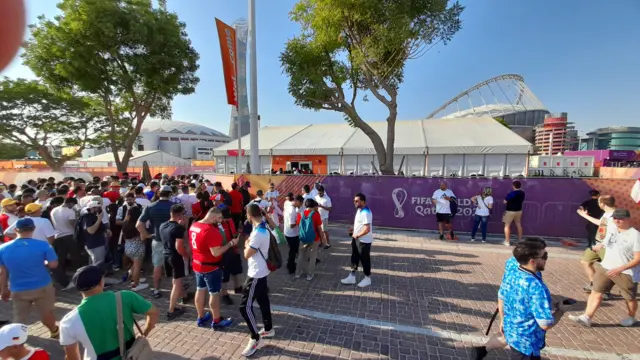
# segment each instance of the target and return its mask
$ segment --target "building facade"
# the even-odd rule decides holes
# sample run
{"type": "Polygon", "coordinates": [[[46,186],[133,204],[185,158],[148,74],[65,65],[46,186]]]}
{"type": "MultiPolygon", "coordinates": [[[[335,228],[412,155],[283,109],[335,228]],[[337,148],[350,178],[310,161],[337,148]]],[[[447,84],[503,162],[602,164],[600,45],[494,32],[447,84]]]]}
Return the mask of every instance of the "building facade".
{"type": "Polygon", "coordinates": [[[600,128],[587,133],[585,137],[580,140],[580,150],[640,150],[640,127],[614,126],[612,127],[600,128]]]}
{"type": "Polygon", "coordinates": [[[549,114],[545,115],[543,123],[534,127],[535,147],[535,152],[539,154],[544,154],[549,155],[560,154],[566,151],[570,151],[577,150],[578,139],[577,132],[572,123],[568,122],[568,114],[564,111],[563,113],[549,114]]]}

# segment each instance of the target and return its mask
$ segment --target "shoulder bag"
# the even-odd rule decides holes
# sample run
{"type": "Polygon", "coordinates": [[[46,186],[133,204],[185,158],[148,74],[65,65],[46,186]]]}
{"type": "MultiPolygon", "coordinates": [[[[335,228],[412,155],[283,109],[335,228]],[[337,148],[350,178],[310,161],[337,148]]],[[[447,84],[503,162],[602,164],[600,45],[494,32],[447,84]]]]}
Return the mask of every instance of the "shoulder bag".
{"type": "MultiPolygon", "coordinates": [[[[122,305],[122,298],[120,292],[115,293],[117,312],[117,325],[119,344],[120,354],[122,360],[151,360],[153,357],[153,352],[150,344],[147,338],[143,336],[143,332],[135,320],[133,318],[133,323],[140,333],[141,336],[136,337],[132,345],[128,351],[126,348],[124,337],[124,327],[122,305]]],[[[135,335],[135,329],[134,331],[134,337],[135,335]]]]}
{"type": "Polygon", "coordinates": [[[484,206],[488,211],[490,216],[492,213],[492,209],[488,207],[484,201],[484,200],[481,195],[477,195],[477,199],[478,197],[483,204],[484,206]]]}

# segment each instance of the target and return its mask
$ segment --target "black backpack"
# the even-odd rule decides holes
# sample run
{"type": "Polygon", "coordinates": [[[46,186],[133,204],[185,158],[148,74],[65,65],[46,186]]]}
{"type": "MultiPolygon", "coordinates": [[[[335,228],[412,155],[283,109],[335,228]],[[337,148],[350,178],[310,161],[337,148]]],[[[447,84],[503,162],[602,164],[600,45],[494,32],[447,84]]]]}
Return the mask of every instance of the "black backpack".
{"type": "Polygon", "coordinates": [[[220,190],[219,193],[223,198],[223,202],[227,207],[231,207],[232,205],[232,198],[229,193],[224,190],[220,190]]]}
{"type": "Polygon", "coordinates": [[[88,214],[82,214],[77,221],[74,228],[73,240],[78,244],[82,246],[84,246],[84,231],[83,224],[87,215],[88,214]]]}
{"type": "Polygon", "coordinates": [[[261,255],[265,260],[267,264],[268,269],[272,272],[282,267],[282,256],[278,246],[278,243],[276,238],[267,225],[263,223],[259,226],[264,226],[268,230],[270,237],[269,251],[266,258],[259,249],[261,255]]]}

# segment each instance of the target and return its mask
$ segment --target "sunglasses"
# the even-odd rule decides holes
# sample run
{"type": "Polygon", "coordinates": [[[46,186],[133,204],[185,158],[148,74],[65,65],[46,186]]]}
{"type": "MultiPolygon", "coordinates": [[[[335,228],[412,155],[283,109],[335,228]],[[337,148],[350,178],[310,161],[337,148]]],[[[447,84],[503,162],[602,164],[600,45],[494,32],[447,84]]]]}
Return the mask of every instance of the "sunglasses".
{"type": "Polygon", "coordinates": [[[541,260],[547,261],[549,256],[548,257],[548,252],[545,252],[542,256],[538,257],[534,257],[534,259],[543,259],[541,260]]]}

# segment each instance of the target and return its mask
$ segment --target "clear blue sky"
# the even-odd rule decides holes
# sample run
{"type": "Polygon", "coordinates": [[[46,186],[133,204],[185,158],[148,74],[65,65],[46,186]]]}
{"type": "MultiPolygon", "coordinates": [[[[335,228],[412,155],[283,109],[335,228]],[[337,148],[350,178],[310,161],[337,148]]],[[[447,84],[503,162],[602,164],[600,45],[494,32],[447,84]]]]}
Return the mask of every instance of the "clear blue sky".
{"type": "MultiPolygon", "coordinates": [[[[467,7],[463,14],[463,28],[447,46],[439,46],[421,58],[408,63],[399,98],[399,119],[421,119],[446,101],[476,83],[500,74],[515,73],[522,75],[530,88],[552,112],[566,112],[581,131],[612,125],[640,125],[639,107],[640,95],[640,0],[619,0],[612,2],[592,0],[547,0],[531,1],[509,0],[467,0],[461,2],[467,7]]],[[[215,16],[230,24],[237,18],[247,17],[247,1],[199,0],[168,0],[169,11],[174,11],[187,26],[187,30],[195,48],[200,54],[200,83],[195,94],[176,98],[173,105],[174,120],[193,122],[227,132],[230,112],[226,104],[219,46],[214,21],[215,16]]],[[[259,111],[262,126],[341,122],[341,114],[327,111],[316,112],[296,107],[287,91],[288,80],[281,70],[278,57],[286,41],[298,32],[298,25],[289,21],[288,14],[296,0],[257,0],[258,78],[259,111]]],[[[57,11],[54,0],[27,0],[28,22],[33,23],[38,15],[54,16],[57,11]]],[[[370,102],[359,105],[362,117],[369,120],[384,120],[385,109],[370,96],[370,102]]],[[[2,74],[11,77],[34,77],[17,59],[2,74]]]]}

